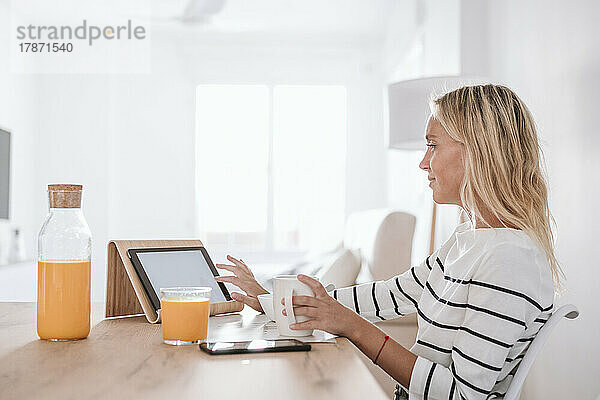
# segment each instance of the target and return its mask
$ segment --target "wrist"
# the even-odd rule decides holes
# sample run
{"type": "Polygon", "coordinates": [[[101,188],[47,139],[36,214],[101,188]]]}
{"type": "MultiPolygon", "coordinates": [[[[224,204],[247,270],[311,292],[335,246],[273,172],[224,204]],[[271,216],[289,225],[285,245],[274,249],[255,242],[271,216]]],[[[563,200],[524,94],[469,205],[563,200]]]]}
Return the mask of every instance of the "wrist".
{"type": "Polygon", "coordinates": [[[361,342],[366,335],[368,335],[369,327],[370,323],[359,315],[351,311],[350,317],[350,321],[347,325],[349,328],[344,336],[348,338],[352,342],[356,345],[361,342]]]}

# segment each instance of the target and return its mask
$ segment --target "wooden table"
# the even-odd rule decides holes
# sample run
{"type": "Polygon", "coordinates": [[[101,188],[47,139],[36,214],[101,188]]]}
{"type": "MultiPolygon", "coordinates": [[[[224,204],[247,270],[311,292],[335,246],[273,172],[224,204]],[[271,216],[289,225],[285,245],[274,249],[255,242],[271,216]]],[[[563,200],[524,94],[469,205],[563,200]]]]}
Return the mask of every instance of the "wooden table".
{"type": "Polygon", "coordinates": [[[310,352],[210,356],[200,351],[197,346],[174,347],[163,344],[160,325],[148,324],[143,316],[103,320],[103,303],[94,304],[92,313],[93,327],[87,339],[73,342],[52,342],[39,340],[36,333],[35,303],[16,303],[0,302],[0,399],[174,399],[363,399],[389,399],[392,393],[384,393],[358,356],[356,348],[346,339],[338,339],[336,344],[314,344],[310,352]]]}

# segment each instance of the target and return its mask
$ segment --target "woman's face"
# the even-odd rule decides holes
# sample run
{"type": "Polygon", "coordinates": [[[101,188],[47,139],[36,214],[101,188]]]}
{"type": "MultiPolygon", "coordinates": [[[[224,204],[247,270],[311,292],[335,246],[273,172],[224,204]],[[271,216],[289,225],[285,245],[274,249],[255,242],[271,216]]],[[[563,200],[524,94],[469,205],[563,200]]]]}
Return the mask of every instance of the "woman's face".
{"type": "Polygon", "coordinates": [[[429,185],[433,191],[433,200],[439,204],[452,204],[461,205],[460,194],[460,188],[464,174],[463,156],[464,146],[450,137],[439,122],[431,116],[428,121],[426,131],[427,151],[422,161],[420,162],[419,167],[428,173],[429,185]]]}

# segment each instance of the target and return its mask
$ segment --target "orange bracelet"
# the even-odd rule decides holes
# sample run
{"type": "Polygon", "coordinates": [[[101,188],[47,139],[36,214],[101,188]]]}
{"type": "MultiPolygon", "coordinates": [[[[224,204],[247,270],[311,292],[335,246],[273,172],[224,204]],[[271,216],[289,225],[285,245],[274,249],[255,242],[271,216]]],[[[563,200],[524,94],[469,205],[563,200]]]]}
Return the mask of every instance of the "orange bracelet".
{"type": "Polygon", "coordinates": [[[374,364],[376,364],[379,357],[387,341],[388,341],[389,337],[390,336],[386,335],[384,341],[377,354],[374,360],[373,361],[374,364]]]}

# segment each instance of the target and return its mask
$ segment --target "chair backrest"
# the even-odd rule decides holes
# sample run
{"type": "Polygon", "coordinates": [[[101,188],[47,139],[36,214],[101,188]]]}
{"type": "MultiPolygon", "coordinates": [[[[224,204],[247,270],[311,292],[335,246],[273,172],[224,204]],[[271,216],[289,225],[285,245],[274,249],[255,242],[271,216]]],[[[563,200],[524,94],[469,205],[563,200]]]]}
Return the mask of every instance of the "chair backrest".
{"type": "Polygon", "coordinates": [[[518,400],[526,377],[536,358],[555,326],[565,317],[571,319],[578,318],[579,312],[575,305],[568,304],[561,307],[553,313],[549,319],[544,324],[531,343],[524,357],[521,361],[505,395],[503,400],[518,400]]]}
{"type": "Polygon", "coordinates": [[[388,279],[409,269],[411,265],[412,242],[417,217],[404,212],[388,209],[372,209],[351,214],[346,222],[343,246],[360,254],[362,269],[358,284],[364,281],[383,280],[388,279]]]}

